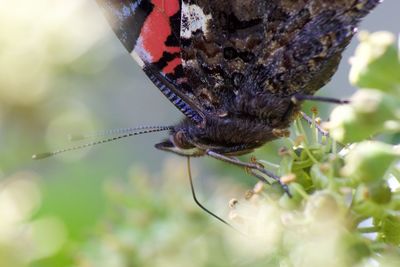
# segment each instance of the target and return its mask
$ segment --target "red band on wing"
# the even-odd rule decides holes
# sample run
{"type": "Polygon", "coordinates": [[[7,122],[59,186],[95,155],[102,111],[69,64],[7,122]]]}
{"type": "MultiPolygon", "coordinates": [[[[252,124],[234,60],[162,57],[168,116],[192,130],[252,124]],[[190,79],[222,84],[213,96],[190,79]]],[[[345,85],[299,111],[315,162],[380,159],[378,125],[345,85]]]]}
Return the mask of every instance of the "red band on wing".
{"type": "MultiPolygon", "coordinates": [[[[176,14],[180,10],[179,0],[152,0],[154,7],[153,11],[147,18],[140,33],[141,45],[141,49],[143,49],[146,54],[150,56],[151,63],[158,62],[162,57],[164,52],[175,53],[180,53],[180,47],[176,46],[166,46],[165,43],[172,32],[170,21],[170,17],[176,14]]],[[[164,68],[163,72],[166,73],[173,72],[173,67],[172,69],[168,66],[175,67],[180,64],[180,58],[175,58],[164,68]]]]}
{"type": "Polygon", "coordinates": [[[164,67],[162,71],[165,74],[172,74],[177,66],[178,66],[182,64],[181,58],[174,58],[173,60],[168,62],[167,66],[164,67]]]}
{"type": "Polygon", "coordinates": [[[152,0],[153,5],[163,13],[167,16],[170,17],[177,13],[180,7],[179,4],[179,0],[152,0]]]}

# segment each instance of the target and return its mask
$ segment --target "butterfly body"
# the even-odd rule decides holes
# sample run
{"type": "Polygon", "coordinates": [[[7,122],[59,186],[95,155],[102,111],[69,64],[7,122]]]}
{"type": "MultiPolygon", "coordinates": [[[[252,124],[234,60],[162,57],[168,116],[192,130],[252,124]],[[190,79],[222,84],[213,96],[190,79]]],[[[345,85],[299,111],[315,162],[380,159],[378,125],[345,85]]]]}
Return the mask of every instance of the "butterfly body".
{"type": "Polygon", "coordinates": [[[247,153],[284,134],[301,107],[301,103],[292,101],[297,94],[312,95],[330,80],[337,68],[343,51],[353,37],[358,22],[378,4],[378,0],[246,0],[214,1],[198,0],[97,0],[104,10],[117,36],[158,88],[185,116],[182,122],[175,126],[168,139],[155,146],[160,149],[187,156],[201,156],[210,151],[225,155],[238,155],[247,153]]]}

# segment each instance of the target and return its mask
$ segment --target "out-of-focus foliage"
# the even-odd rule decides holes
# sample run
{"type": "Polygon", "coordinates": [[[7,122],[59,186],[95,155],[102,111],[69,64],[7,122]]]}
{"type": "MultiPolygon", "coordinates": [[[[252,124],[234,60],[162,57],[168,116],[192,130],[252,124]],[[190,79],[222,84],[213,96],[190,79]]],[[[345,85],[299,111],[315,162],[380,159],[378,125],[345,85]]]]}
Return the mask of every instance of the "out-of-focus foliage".
{"type": "Polygon", "coordinates": [[[39,188],[39,179],[35,173],[27,172],[19,172],[10,177],[3,179],[0,183],[0,266],[10,266],[15,267],[26,266],[30,263],[40,259],[48,257],[59,251],[66,240],[66,233],[64,224],[57,218],[48,216],[39,218],[32,220],[32,216],[40,206],[41,202],[41,194],[39,188]]]}
{"type": "MultiPolygon", "coordinates": [[[[97,226],[94,232],[95,236],[82,246],[77,256],[78,266],[114,267],[125,266],[217,266],[230,261],[229,243],[222,233],[226,231],[225,226],[215,223],[213,228],[209,227],[210,220],[193,202],[187,190],[187,177],[185,161],[178,159],[166,161],[162,172],[155,177],[151,177],[148,172],[136,166],[132,170],[128,184],[113,183],[106,186],[107,193],[112,204],[109,208],[107,219],[97,226]],[[160,191],[159,195],[154,194],[155,187],[149,182],[155,179],[163,179],[161,187],[157,186],[160,191]]],[[[211,202],[221,201],[217,196],[211,202]]]]}
{"type": "MultiPolygon", "coordinates": [[[[88,131],[94,123],[88,110],[84,104],[67,95],[81,82],[103,68],[110,57],[105,56],[96,61],[89,52],[104,36],[105,27],[99,27],[95,12],[90,12],[95,5],[84,0],[65,1],[59,0],[38,0],[32,1],[22,0],[0,1],[0,138],[0,267],[42,266],[67,266],[72,263],[71,250],[87,231],[100,215],[103,203],[98,179],[88,179],[89,173],[76,164],[65,171],[56,170],[57,162],[34,164],[30,158],[30,154],[43,147],[42,143],[46,136],[54,142],[54,136],[65,138],[65,134],[76,129],[88,131]]],[[[105,171],[95,165],[90,167],[95,174],[105,171]]]]}
{"type": "MultiPolygon", "coordinates": [[[[79,0],[66,2],[59,0],[38,0],[32,1],[15,0],[11,1],[0,1],[0,25],[12,25],[12,27],[2,27],[2,32],[0,36],[0,59],[2,63],[0,82],[0,105],[19,106],[33,105],[44,100],[53,85],[52,81],[55,72],[60,71],[87,51],[98,39],[101,34],[102,29],[96,26],[82,23],[87,17],[82,8],[85,1],[79,0]],[[87,30],[77,31],[75,27],[80,27],[86,24],[87,30]],[[52,12],[44,14],[43,7],[52,12]],[[90,31],[90,35],[85,33],[90,31]],[[72,16],[75,20],[71,21],[72,16]]],[[[92,70],[97,66],[91,65],[92,70]]],[[[90,71],[89,67],[84,71],[90,71]]]]}

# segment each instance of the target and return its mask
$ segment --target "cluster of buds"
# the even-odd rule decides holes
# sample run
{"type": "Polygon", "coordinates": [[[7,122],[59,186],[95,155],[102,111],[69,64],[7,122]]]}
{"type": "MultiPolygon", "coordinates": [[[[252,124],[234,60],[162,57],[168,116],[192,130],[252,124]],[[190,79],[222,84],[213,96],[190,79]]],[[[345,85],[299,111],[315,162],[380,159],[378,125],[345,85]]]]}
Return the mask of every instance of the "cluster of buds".
{"type": "Polygon", "coordinates": [[[323,123],[322,127],[329,130],[329,136],[315,134],[321,129],[316,121],[311,126],[312,138],[299,118],[294,125],[295,138],[289,139],[290,144],[279,150],[280,162],[279,173],[283,182],[288,185],[292,196],[287,195],[277,182],[263,188],[258,185],[243,198],[231,203],[231,220],[238,229],[254,237],[270,241],[260,246],[266,248],[276,248],[271,253],[280,253],[282,266],[321,266],[329,261],[331,266],[371,266],[366,263],[374,262],[380,266],[400,266],[400,167],[400,147],[395,141],[400,132],[400,59],[392,34],[379,32],[372,35],[361,33],[361,43],[352,62],[351,80],[353,84],[365,89],[359,89],[351,98],[351,104],[335,107],[328,123],[323,123]],[[381,141],[372,140],[379,134],[381,141]]]}

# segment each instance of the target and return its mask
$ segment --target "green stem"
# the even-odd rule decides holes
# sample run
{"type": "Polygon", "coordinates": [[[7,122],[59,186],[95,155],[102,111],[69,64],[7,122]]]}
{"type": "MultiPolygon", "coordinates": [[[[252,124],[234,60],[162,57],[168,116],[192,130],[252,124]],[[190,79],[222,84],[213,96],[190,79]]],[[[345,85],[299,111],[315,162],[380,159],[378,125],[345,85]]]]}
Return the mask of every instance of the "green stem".
{"type": "Polygon", "coordinates": [[[318,134],[318,130],[316,126],[316,117],[314,112],[312,112],[312,122],[311,127],[313,140],[314,140],[317,145],[319,142],[318,134]]]}
{"type": "Polygon", "coordinates": [[[300,130],[300,131],[304,137],[304,142],[305,144],[309,144],[309,143],[306,132],[301,121],[299,120],[297,120],[298,126],[300,130]]]}
{"type": "Polygon", "coordinates": [[[337,155],[337,144],[335,140],[331,138],[328,139],[331,140],[332,144],[331,142],[332,152],[334,155],[337,155]]]}
{"type": "Polygon", "coordinates": [[[380,227],[374,226],[370,226],[372,227],[366,227],[358,228],[357,230],[361,233],[375,233],[379,231],[380,231],[380,227]]]}
{"type": "Polygon", "coordinates": [[[298,125],[298,121],[300,120],[296,119],[293,125],[294,127],[296,137],[297,136],[303,135],[302,134],[298,125]]]}
{"type": "Polygon", "coordinates": [[[309,159],[301,161],[294,161],[293,168],[293,170],[299,170],[304,169],[313,165],[313,161],[309,159]]]}
{"type": "Polygon", "coordinates": [[[293,186],[294,190],[298,192],[303,198],[307,200],[308,198],[309,200],[309,194],[308,196],[307,192],[305,192],[301,186],[294,186],[294,188],[293,186]]]}
{"type": "Polygon", "coordinates": [[[268,167],[274,168],[275,169],[279,169],[280,167],[280,165],[276,164],[273,163],[265,160],[256,160],[261,163],[262,163],[262,164],[267,166],[268,167]]]}
{"type": "Polygon", "coordinates": [[[305,146],[303,148],[306,152],[309,157],[315,164],[319,163],[319,161],[313,156],[311,152],[308,148],[309,147],[305,146]]]}

